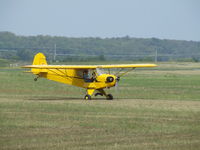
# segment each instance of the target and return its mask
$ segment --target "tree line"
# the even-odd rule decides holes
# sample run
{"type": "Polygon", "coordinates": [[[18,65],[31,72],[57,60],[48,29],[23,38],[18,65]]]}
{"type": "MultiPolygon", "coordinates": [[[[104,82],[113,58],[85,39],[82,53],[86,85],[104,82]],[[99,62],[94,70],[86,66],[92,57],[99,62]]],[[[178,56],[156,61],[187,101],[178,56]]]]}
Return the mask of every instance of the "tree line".
{"type": "Polygon", "coordinates": [[[183,60],[200,61],[200,42],[195,41],[172,40],[153,38],[135,38],[127,36],[123,37],[107,38],[92,37],[84,38],[75,38],[71,37],[51,36],[46,35],[30,36],[20,36],[10,32],[0,32],[0,59],[6,59],[28,61],[32,60],[34,54],[38,52],[42,52],[46,54],[49,60],[50,58],[52,61],[56,54],[56,59],[60,61],[86,61],[90,60],[92,61],[97,60],[101,61],[110,60],[128,60],[153,61],[156,56],[158,61],[183,60]]]}

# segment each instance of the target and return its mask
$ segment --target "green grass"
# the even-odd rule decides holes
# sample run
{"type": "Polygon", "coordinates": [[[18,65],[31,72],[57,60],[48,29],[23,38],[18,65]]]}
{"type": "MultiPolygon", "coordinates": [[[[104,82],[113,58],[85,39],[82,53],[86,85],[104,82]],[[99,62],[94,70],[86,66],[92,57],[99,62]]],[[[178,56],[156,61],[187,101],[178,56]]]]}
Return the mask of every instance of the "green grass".
{"type": "Polygon", "coordinates": [[[0,69],[0,149],[4,150],[13,149],[61,149],[80,150],[107,149],[122,150],[136,149],[142,150],[146,149],[193,150],[199,149],[200,145],[200,86],[200,82],[198,66],[200,65],[195,63],[187,64],[178,64],[173,63],[169,64],[161,64],[156,70],[146,69],[136,70],[120,80],[118,90],[112,89],[108,91],[113,94],[116,99],[112,101],[108,101],[101,98],[96,98],[91,101],[84,101],[82,98],[86,92],[82,89],[50,81],[44,79],[40,79],[36,82],[32,81],[34,76],[22,72],[22,70],[14,69],[0,69]]]}
{"type": "Polygon", "coordinates": [[[0,141],[2,149],[134,149],[132,148],[141,149],[198,149],[200,138],[199,102],[182,102],[180,106],[178,101],[162,101],[138,100],[121,100],[111,102],[107,101],[97,101],[85,102],[78,100],[43,101],[23,100],[17,100],[1,99],[1,117],[0,122],[1,130],[0,141]]]}

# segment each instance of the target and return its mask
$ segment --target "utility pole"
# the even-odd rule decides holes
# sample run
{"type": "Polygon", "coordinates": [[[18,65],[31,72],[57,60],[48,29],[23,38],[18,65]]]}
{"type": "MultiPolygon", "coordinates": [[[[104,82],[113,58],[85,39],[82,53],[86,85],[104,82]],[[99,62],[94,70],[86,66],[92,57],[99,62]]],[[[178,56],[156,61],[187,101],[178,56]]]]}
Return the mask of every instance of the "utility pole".
{"type": "Polygon", "coordinates": [[[158,55],[157,48],[155,50],[155,63],[157,63],[157,59],[158,55]]]}
{"type": "Polygon", "coordinates": [[[56,44],[54,44],[54,56],[53,60],[56,61],[56,54],[57,56],[56,51],[56,44]]]}

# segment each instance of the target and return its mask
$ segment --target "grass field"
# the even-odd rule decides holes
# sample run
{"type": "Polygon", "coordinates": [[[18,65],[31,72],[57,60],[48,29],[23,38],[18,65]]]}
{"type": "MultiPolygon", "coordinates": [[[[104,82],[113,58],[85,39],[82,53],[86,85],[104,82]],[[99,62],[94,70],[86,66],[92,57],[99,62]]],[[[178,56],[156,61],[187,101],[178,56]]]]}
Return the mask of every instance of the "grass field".
{"type": "Polygon", "coordinates": [[[106,149],[122,150],[137,149],[142,150],[146,149],[193,150],[200,149],[200,63],[170,63],[168,64],[160,64],[156,69],[139,69],[134,71],[121,79],[118,89],[113,88],[109,92],[113,94],[116,100],[111,101],[107,101],[101,98],[96,98],[91,101],[86,101],[82,100],[85,94],[85,90],[70,86],[42,79],[37,82],[33,82],[33,76],[25,73],[18,69],[0,69],[0,149],[4,150],[11,149],[67,149],[74,150],[95,149],[99,150],[106,149]]]}

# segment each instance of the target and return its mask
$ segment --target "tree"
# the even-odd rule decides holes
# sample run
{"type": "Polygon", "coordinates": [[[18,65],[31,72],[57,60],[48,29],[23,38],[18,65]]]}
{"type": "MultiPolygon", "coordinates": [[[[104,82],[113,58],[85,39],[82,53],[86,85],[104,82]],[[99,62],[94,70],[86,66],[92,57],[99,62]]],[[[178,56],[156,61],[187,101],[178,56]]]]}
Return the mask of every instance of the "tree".
{"type": "Polygon", "coordinates": [[[20,60],[29,61],[33,59],[33,55],[34,55],[32,51],[27,49],[25,50],[20,50],[17,52],[18,58],[19,56],[20,60]]]}

